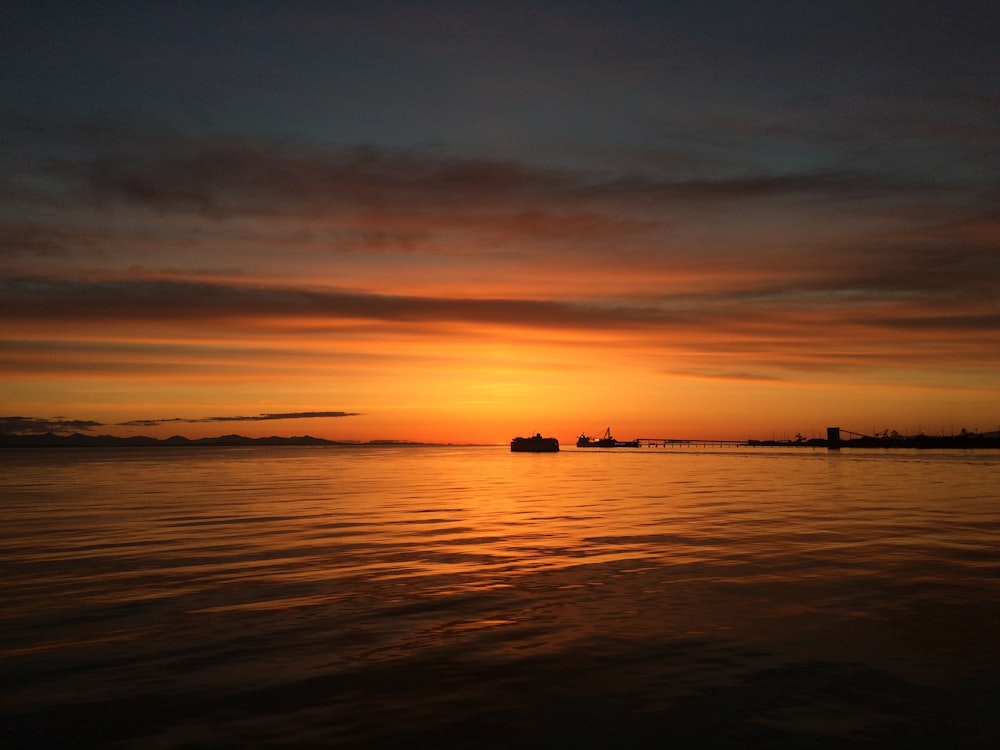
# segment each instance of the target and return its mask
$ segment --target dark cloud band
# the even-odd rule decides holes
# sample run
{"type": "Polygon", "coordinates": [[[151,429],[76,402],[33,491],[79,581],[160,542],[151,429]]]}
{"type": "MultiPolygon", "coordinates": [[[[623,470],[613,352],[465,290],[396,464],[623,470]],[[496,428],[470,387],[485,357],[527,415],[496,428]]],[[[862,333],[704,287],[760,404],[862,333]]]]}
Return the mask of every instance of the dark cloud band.
{"type": "Polygon", "coordinates": [[[325,418],[337,418],[353,416],[360,416],[360,413],[339,411],[317,411],[313,412],[269,413],[250,416],[216,416],[201,418],[179,418],[134,420],[118,423],[118,426],[156,426],[169,423],[187,423],[250,422],[296,419],[325,418]]]}
{"type": "MultiPolygon", "coordinates": [[[[230,422],[256,422],[295,419],[332,418],[360,416],[357,412],[333,411],[311,411],[307,412],[269,413],[250,416],[217,416],[202,418],[141,419],[118,423],[114,426],[137,427],[153,427],[171,423],[183,423],[188,424],[230,422]]],[[[88,432],[108,425],[101,422],[86,420],[69,420],[61,417],[49,418],[14,416],[0,417],[0,434],[33,434],[79,432],[88,432]]]]}

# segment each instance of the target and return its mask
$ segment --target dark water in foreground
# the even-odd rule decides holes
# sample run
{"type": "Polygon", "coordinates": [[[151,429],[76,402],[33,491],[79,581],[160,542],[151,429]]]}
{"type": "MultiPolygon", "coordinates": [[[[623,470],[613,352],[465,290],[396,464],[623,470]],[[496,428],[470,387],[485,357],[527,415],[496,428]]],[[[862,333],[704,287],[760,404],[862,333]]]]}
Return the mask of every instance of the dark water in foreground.
{"type": "Polygon", "coordinates": [[[0,746],[5,747],[659,747],[673,743],[713,747],[994,747],[1000,737],[1000,452],[627,450],[515,455],[499,448],[257,448],[16,451],[0,454],[0,746]]]}

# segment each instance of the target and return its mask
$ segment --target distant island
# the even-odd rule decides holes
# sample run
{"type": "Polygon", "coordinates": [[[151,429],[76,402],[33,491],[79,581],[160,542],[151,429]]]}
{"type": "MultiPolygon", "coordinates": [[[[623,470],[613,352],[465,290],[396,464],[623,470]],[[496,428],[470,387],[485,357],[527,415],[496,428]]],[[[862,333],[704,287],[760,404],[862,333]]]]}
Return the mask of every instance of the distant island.
{"type": "Polygon", "coordinates": [[[66,435],[49,432],[37,434],[20,434],[0,433],[0,448],[11,447],[208,447],[227,446],[318,446],[322,445],[337,446],[408,446],[431,445],[426,443],[396,440],[348,441],[337,441],[309,436],[280,437],[276,436],[253,438],[235,434],[212,437],[192,439],[177,435],[163,439],[144,436],[123,437],[108,435],[86,435],[78,432],[66,435]]]}

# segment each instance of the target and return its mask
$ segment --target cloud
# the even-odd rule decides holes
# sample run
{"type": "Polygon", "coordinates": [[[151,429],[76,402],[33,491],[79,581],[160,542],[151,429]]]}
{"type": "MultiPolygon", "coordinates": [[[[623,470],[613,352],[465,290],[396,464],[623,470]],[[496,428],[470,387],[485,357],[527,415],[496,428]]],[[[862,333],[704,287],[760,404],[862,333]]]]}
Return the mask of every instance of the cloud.
{"type": "MultiPolygon", "coordinates": [[[[401,296],[185,282],[99,282],[10,279],[0,282],[0,316],[23,331],[32,331],[34,339],[0,343],[10,354],[12,372],[58,375],[91,371],[154,378],[175,370],[191,377],[237,377],[262,370],[292,378],[307,364],[317,372],[340,373],[349,356],[356,367],[380,369],[370,356],[372,341],[390,342],[397,358],[413,355],[412,342],[423,341],[422,352],[450,351],[460,342],[471,343],[485,335],[497,341],[545,341],[549,352],[555,347],[584,345],[595,351],[643,349],[650,363],[658,363],[657,350],[669,354],[673,369],[703,378],[713,374],[732,381],[787,377],[789,373],[848,372],[859,367],[912,368],[940,362],[969,369],[996,366],[1000,318],[995,301],[974,294],[884,293],[866,289],[782,288],[763,290],[718,290],[617,300],[520,300],[401,296]],[[121,345],[88,343],[94,329],[121,345]],[[249,334],[262,338],[251,351],[240,345],[249,334]],[[138,335],[146,341],[138,350],[133,342],[138,335]],[[204,331],[208,349],[196,343],[204,331]],[[54,344],[45,345],[47,329],[54,344]],[[171,343],[188,342],[171,351],[171,343]]],[[[303,417],[244,416],[201,418],[201,422],[248,421],[303,417]]],[[[129,426],[154,426],[167,420],[158,419],[129,426]]]]}
{"type": "Polygon", "coordinates": [[[232,422],[256,422],[294,419],[337,418],[355,416],[360,416],[360,413],[339,411],[316,411],[312,412],[267,413],[251,416],[217,416],[198,418],[141,419],[118,423],[117,426],[139,426],[148,427],[171,423],[186,423],[190,424],[201,423],[232,422]]]}
{"type": "Polygon", "coordinates": [[[620,328],[676,318],[670,312],[641,306],[576,303],[544,300],[472,299],[386,295],[260,286],[245,286],[176,281],[82,281],[14,278],[0,279],[0,313],[9,320],[81,320],[104,321],[134,318],[156,321],[191,322],[280,319],[300,320],[372,320],[409,323],[443,322],[566,328],[620,328]]]}
{"type": "MultiPolygon", "coordinates": [[[[294,143],[122,130],[120,136],[52,127],[52,154],[21,169],[24,189],[7,191],[22,215],[0,226],[0,316],[7,324],[3,347],[20,347],[2,369],[22,373],[46,370],[57,359],[48,342],[78,342],[65,371],[145,372],[160,377],[180,366],[197,375],[214,368],[232,378],[268,367],[277,372],[291,360],[277,337],[300,337],[297,349],[343,353],[366,357],[381,343],[416,334],[438,344],[471,333],[595,341],[618,333],[628,347],[640,340],[673,353],[740,341],[743,355],[779,351],[783,366],[804,368],[883,350],[882,362],[914,351],[926,360],[996,362],[999,271],[996,210],[987,206],[996,189],[971,182],[956,188],[948,175],[907,178],[908,172],[789,159],[771,162],[775,171],[740,171],[719,162],[674,169],[663,162],[644,171],[551,168],[513,160],[458,158],[432,149],[308,148],[294,143]],[[145,341],[152,348],[188,342],[218,345],[219,355],[190,351],[184,356],[95,352],[101,335],[119,343],[145,341]],[[242,360],[234,353],[235,341],[259,341],[264,354],[242,360]]],[[[738,361],[706,370],[734,380],[772,376],[738,361]]]]}
{"type": "MultiPolygon", "coordinates": [[[[219,416],[195,418],[140,419],[117,423],[113,426],[138,427],[154,427],[170,423],[194,424],[199,423],[252,422],[298,419],[333,418],[360,416],[360,413],[340,411],[310,411],[308,412],[268,413],[251,416],[219,416]]],[[[98,428],[110,426],[104,423],[90,420],[73,420],[62,417],[45,418],[17,416],[2,416],[0,420],[0,434],[42,434],[47,433],[88,432],[98,428]]]]}
{"type": "Polygon", "coordinates": [[[723,370],[716,372],[706,370],[702,371],[688,370],[677,370],[675,371],[666,371],[668,375],[697,379],[745,382],[781,382],[788,379],[769,374],[741,371],[733,371],[723,370]]]}
{"type": "Polygon", "coordinates": [[[462,158],[431,149],[312,148],[285,142],[119,129],[117,139],[90,128],[52,128],[52,153],[18,169],[23,183],[3,196],[23,209],[18,219],[0,223],[0,274],[108,278],[143,274],[148,278],[204,274],[269,279],[335,278],[346,288],[418,295],[424,285],[471,289],[484,298],[494,293],[483,286],[552,291],[602,282],[612,293],[633,294],[637,287],[666,286],[693,275],[723,292],[760,286],[776,277],[781,289],[958,290],[997,284],[996,239],[995,192],[975,181],[960,186],[947,173],[907,177],[906,170],[846,167],[835,162],[775,162],[769,171],[708,164],[702,169],[673,169],[668,165],[602,171],[545,167],[521,161],[462,158]]]}
{"type": "Polygon", "coordinates": [[[89,431],[106,425],[100,422],[87,420],[70,420],[63,417],[44,418],[16,416],[5,416],[0,418],[0,433],[9,434],[30,434],[61,433],[75,431],[89,431]]]}
{"type": "MultiPolygon", "coordinates": [[[[6,191],[11,200],[61,201],[65,204],[109,207],[116,204],[141,207],[156,212],[193,214],[217,220],[246,216],[283,216],[419,214],[468,220],[470,210],[474,216],[514,215],[543,206],[565,210],[604,205],[639,207],[650,202],[661,209],[679,203],[705,205],[788,196],[821,197],[840,200],[882,195],[923,194],[948,186],[927,177],[917,179],[836,165],[749,171],[747,166],[704,163],[702,172],[676,171],[670,163],[651,166],[656,172],[556,168],[512,160],[460,157],[429,149],[394,149],[369,145],[320,149],[287,142],[205,135],[197,137],[155,127],[144,133],[106,124],[118,137],[95,135],[95,125],[59,128],[48,126],[51,155],[19,165],[23,184],[6,191]]],[[[6,124],[16,130],[39,127],[38,123],[16,120],[6,124]]]]}
{"type": "MultiPolygon", "coordinates": [[[[190,136],[161,130],[142,135],[125,129],[114,141],[81,127],[54,133],[66,143],[19,171],[25,183],[5,196],[23,209],[18,219],[0,223],[0,274],[84,278],[197,276],[260,278],[273,282],[334,276],[346,288],[419,295],[424,286],[470,289],[484,298],[500,287],[534,294],[598,284],[623,295],[697,276],[723,293],[765,286],[773,279],[780,289],[961,290],[998,283],[995,256],[996,216],[985,213],[995,195],[976,183],[956,187],[945,174],[906,178],[906,171],[846,168],[840,165],[785,167],[784,171],[742,170],[718,165],[672,171],[669,166],[605,171],[545,167],[519,161],[461,158],[430,149],[314,148],[274,141],[190,136]]],[[[372,300],[343,298],[346,305],[370,309],[372,300]]],[[[200,311],[207,302],[179,297],[178,302],[200,311]]]]}

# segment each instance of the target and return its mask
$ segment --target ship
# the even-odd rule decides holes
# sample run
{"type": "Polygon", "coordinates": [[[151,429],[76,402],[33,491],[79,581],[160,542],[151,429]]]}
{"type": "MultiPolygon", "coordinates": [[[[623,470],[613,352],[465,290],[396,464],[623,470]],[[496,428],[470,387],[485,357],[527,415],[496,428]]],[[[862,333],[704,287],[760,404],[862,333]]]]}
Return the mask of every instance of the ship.
{"type": "Polygon", "coordinates": [[[551,437],[542,437],[540,433],[536,433],[533,437],[515,437],[510,444],[510,450],[513,452],[559,452],[559,443],[557,438],[551,437]]]}
{"type": "Polygon", "coordinates": [[[608,448],[631,447],[639,447],[639,440],[627,441],[621,441],[614,438],[611,434],[609,426],[605,431],[602,437],[594,439],[585,434],[581,434],[578,439],[576,444],[578,448],[608,448]]]}

